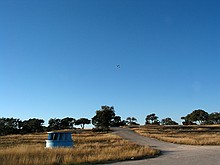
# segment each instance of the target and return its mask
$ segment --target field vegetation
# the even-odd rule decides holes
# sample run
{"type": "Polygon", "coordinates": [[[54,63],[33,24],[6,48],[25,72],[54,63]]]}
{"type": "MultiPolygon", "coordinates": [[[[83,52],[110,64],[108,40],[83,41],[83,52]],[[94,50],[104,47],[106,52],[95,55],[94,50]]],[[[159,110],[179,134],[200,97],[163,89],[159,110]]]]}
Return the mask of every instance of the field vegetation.
{"type": "Polygon", "coordinates": [[[62,164],[83,164],[100,163],[112,161],[119,161],[140,158],[147,157],[151,157],[159,154],[159,151],[157,150],[136,145],[110,133],[97,133],[87,130],[80,133],[73,133],[74,144],[74,148],[65,148],[45,149],[45,139],[47,139],[47,133],[41,133],[22,135],[14,135],[0,136],[0,159],[1,165],[30,165],[40,165],[45,164],[49,165],[51,164],[55,165],[62,164]]]}
{"type": "Polygon", "coordinates": [[[133,130],[142,135],[148,137],[156,138],[157,139],[168,142],[180,144],[195,145],[220,145],[220,125],[201,125],[177,126],[179,125],[172,126],[149,125],[140,127],[136,128],[133,128],[133,130]]]}

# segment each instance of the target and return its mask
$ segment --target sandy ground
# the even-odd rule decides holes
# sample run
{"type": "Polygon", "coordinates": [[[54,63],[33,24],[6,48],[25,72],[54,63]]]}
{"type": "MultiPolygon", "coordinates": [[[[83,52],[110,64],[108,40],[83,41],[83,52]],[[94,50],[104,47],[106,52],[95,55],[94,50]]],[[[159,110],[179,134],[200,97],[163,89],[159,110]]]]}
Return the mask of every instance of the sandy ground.
{"type": "Polygon", "coordinates": [[[111,129],[115,132],[114,133],[126,139],[134,142],[138,144],[152,147],[158,149],[162,151],[162,155],[158,157],[140,160],[134,160],[121,162],[113,163],[111,164],[118,165],[220,165],[220,146],[199,146],[181,145],[169,143],[161,141],[151,138],[144,137],[126,128],[113,128],[111,129]]]}

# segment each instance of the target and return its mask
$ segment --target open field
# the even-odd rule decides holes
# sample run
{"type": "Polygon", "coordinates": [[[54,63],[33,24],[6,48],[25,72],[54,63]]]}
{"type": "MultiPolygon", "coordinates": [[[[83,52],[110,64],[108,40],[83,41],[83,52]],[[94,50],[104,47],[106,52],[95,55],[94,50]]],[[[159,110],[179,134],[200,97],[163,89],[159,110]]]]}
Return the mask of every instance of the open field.
{"type": "Polygon", "coordinates": [[[127,141],[117,136],[110,133],[96,133],[89,131],[79,133],[73,133],[73,138],[75,144],[73,148],[67,148],[45,149],[45,140],[47,137],[46,133],[37,134],[21,135],[16,135],[0,136],[0,159],[1,165],[25,165],[29,164],[33,165],[40,164],[68,164],[97,163],[101,163],[111,161],[129,160],[130,159],[153,156],[160,152],[157,150],[141,146],[135,144],[127,141]]]}
{"type": "Polygon", "coordinates": [[[168,142],[180,144],[197,145],[220,145],[220,125],[215,125],[205,126],[207,125],[201,126],[196,125],[190,126],[154,126],[150,125],[152,126],[144,126],[137,128],[133,128],[133,130],[142,135],[147,137],[151,137],[154,138],[168,142]]]}

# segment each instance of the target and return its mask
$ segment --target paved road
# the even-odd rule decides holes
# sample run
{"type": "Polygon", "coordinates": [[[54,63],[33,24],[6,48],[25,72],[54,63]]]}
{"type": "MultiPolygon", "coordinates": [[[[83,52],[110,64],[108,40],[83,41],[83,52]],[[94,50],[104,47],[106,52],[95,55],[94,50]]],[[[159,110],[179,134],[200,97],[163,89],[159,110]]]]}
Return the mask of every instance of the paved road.
{"type": "Polygon", "coordinates": [[[141,145],[149,146],[154,148],[159,149],[162,151],[162,155],[158,157],[141,160],[126,161],[122,162],[112,163],[114,165],[220,165],[220,146],[197,146],[181,145],[164,142],[154,139],[141,136],[127,128],[112,128],[115,134],[116,134],[126,139],[134,142],[141,145]]]}

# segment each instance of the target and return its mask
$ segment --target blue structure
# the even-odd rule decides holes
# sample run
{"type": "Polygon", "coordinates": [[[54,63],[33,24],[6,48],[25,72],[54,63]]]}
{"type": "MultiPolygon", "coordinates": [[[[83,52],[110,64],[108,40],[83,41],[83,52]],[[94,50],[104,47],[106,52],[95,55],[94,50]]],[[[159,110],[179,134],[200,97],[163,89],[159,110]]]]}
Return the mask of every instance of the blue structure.
{"type": "Polygon", "coordinates": [[[72,133],[70,132],[48,132],[48,140],[46,140],[46,148],[62,147],[73,147],[72,133]]]}

